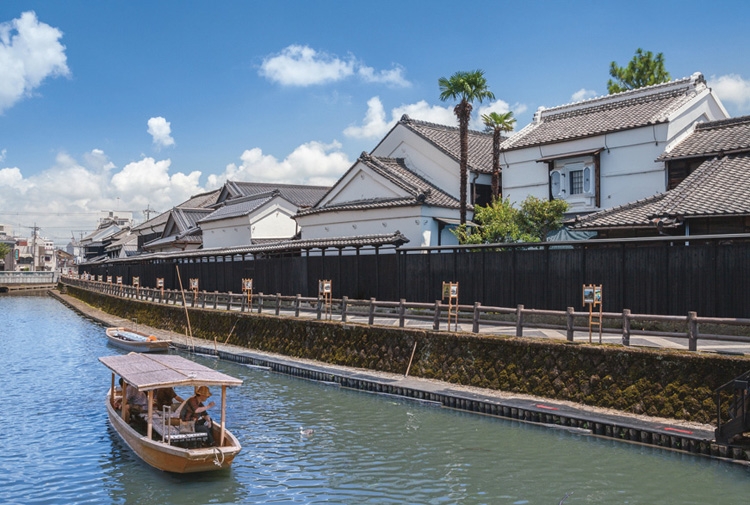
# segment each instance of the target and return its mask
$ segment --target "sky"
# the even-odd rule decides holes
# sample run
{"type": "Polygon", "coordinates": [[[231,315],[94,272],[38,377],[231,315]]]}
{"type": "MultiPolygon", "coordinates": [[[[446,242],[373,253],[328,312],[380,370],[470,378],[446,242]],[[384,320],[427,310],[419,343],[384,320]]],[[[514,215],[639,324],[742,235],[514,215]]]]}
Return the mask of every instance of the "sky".
{"type": "Polygon", "coordinates": [[[326,1],[294,0],[213,2],[140,0],[95,2],[83,0],[3,0],[0,4],[0,224],[10,225],[18,236],[30,236],[32,226],[61,246],[94,230],[103,211],[131,212],[137,223],[146,220],[145,210],[163,212],[199,193],[220,187],[227,180],[296,184],[333,185],[364,151],[370,152],[403,114],[421,120],[457,126],[452,102],[440,102],[438,80],[459,71],[482,69],[496,100],[474,105],[473,128],[482,130],[480,113],[514,111],[517,132],[531,121],[536,110],[607,94],[610,62],[625,66],[639,48],[664,55],[666,69],[675,80],[701,71],[732,117],[750,114],[750,31],[747,26],[750,4],[744,0],[619,1],[591,0],[510,2],[477,0],[467,3],[430,0],[326,1]]]}

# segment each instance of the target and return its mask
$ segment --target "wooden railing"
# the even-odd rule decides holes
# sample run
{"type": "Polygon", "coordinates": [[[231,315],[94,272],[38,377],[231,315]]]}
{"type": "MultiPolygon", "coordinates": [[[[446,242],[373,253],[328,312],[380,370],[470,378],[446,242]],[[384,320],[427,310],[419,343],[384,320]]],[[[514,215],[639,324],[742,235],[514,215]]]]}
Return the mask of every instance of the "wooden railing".
{"type": "MultiPolygon", "coordinates": [[[[365,319],[368,325],[378,324],[378,319],[396,320],[399,327],[405,327],[408,321],[430,321],[433,331],[448,330],[448,304],[437,300],[433,303],[418,303],[405,301],[359,300],[346,297],[331,300],[330,306],[326,306],[324,299],[316,297],[289,296],[280,294],[253,293],[251,299],[245,293],[198,292],[137,287],[63,277],[61,283],[109,295],[148,301],[162,304],[183,305],[183,295],[187,306],[231,311],[264,313],[297,317],[307,314],[318,319],[336,318],[345,324],[355,318],[365,319]]],[[[686,340],[688,350],[696,351],[699,340],[743,343],[750,344],[750,336],[703,333],[699,333],[700,323],[714,327],[731,326],[744,327],[750,335],[750,319],[700,317],[693,311],[684,316],[633,314],[626,308],[621,313],[603,312],[602,319],[611,323],[603,326],[603,333],[621,335],[621,344],[629,347],[632,335],[656,336],[686,340]],[[684,326],[685,331],[666,331],[634,329],[633,322],[665,323],[669,325],[684,326]]],[[[484,328],[515,328],[514,336],[523,337],[525,328],[558,330],[565,333],[567,341],[573,342],[575,332],[590,332],[590,328],[579,323],[588,321],[589,312],[578,312],[569,306],[566,311],[527,309],[522,304],[514,308],[485,306],[478,302],[471,305],[452,305],[458,312],[457,320],[462,326],[471,323],[471,332],[478,333],[484,328]]]]}

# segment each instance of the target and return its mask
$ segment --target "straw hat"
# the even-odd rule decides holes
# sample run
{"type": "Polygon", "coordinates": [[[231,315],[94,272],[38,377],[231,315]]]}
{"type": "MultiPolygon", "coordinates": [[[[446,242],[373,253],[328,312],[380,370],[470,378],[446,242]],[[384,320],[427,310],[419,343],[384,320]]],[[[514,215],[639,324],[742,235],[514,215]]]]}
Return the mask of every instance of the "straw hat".
{"type": "Polygon", "coordinates": [[[207,398],[211,396],[211,392],[207,386],[200,386],[195,390],[195,394],[207,398]]]}

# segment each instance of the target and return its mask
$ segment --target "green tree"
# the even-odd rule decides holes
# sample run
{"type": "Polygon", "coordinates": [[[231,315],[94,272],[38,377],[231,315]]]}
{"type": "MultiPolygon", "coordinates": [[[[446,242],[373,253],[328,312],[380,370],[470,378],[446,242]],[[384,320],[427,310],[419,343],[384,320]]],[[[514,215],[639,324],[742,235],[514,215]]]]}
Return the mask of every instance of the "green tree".
{"type": "Polygon", "coordinates": [[[454,234],[458,239],[460,244],[483,244],[546,241],[547,234],[562,227],[562,219],[569,206],[564,200],[545,201],[530,195],[522,203],[520,209],[514,208],[509,199],[496,198],[488,206],[474,206],[474,220],[476,227],[461,225],[454,230],[454,234]]]}
{"type": "Polygon", "coordinates": [[[7,255],[11,253],[12,249],[12,248],[9,244],[2,242],[0,242],[0,261],[4,261],[7,255]]]}
{"type": "Polygon", "coordinates": [[[566,201],[558,199],[551,200],[543,200],[530,195],[522,202],[519,214],[519,221],[518,225],[522,233],[534,237],[536,241],[545,241],[549,232],[555,231],[561,228],[564,214],[568,210],[568,205],[566,201]]]}
{"type": "Polygon", "coordinates": [[[440,100],[445,101],[451,99],[460,101],[453,110],[459,122],[460,156],[460,224],[466,224],[466,203],[468,175],[468,128],[474,101],[482,102],[486,99],[493,100],[495,95],[489,90],[483,70],[476,70],[465,72],[456,72],[449,78],[441,77],[438,81],[440,92],[440,100]]]}
{"type": "Polygon", "coordinates": [[[488,114],[482,115],[483,122],[488,130],[493,132],[493,167],[491,184],[493,199],[500,197],[500,176],[499,149],[502,133],[512,131],[516,122],[512,110],[502,114],[495,112],[488,114]]]}
{"type": "Polygon", "coordinates": [[[521,241],[521,232],[518,226],[518,210],[513,207],[508,198],[504,199],[497,198],[486,206],[474,206],[474,223],[478,226],[470,227],[462,225],[456,229],[455,233],[461,244],[506,243],[521,241]]]}
{"type": "Polygon", "coordinates": [[[616,80],[610,79],[607,84],[609,93],[612,94],[656,84],[667,82],[671,79],[670,74],[665,70],[663,53],[658,53],[655,57],[651,51],[647,51],[644,53],[642,49],[638,48],[633,58],[626,67],[620,67],[612,60],[609,73],[611,77],[616,80]]]}

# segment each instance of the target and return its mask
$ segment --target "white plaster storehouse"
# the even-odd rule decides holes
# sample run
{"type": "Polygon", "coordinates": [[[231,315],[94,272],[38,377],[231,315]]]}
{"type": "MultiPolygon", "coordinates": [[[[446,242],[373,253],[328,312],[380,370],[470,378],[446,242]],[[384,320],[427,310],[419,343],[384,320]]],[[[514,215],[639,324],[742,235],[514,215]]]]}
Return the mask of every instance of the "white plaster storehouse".
{"type": "MultiPolygon", "coordinates": [[[[406,115],[400,120],[371,153],[363,153],[354,164],[313,208],[298,213],[296,218],[302,230],[302,238],[306,240],[366,236],[393,236],[397,232],[409,240],[408,246],[413,247],[457,244],[457,239],[449,230],[459,222],[459,139],[458,128],[412,120],[406,115]]],[[[471,131],[469,135],[469,191],[467,215],[471,219],[473,204],[486,204],[490,197],[492,134],[471,131]]]]}
{"type": "Polygon", "coordinates": [[[665,163],[658,159],[669,143],[684,134],[698,121],[709,121],[727,118],[728,114],[701,74],[697,73],[688,78],[548,109],[541,108],[536,112],[533,122],[501,144],[502,193],[517,205],[530,194],[542,199],[565,199],[569,204],[569,215],[584,214],[624,204],[665,191],[668,183],[665,163]]]}
{"type": "Polygon", "coordinates": [[[254,245],[291,239],[299,233],[298,225],[293,217],[298,211],[308,208],[318,201],[330,188],[330,187],[237,182],[228,181],[223,187],[214,212],[198,221],[202,233],[203,249],[207,249],[254,245]]]}

